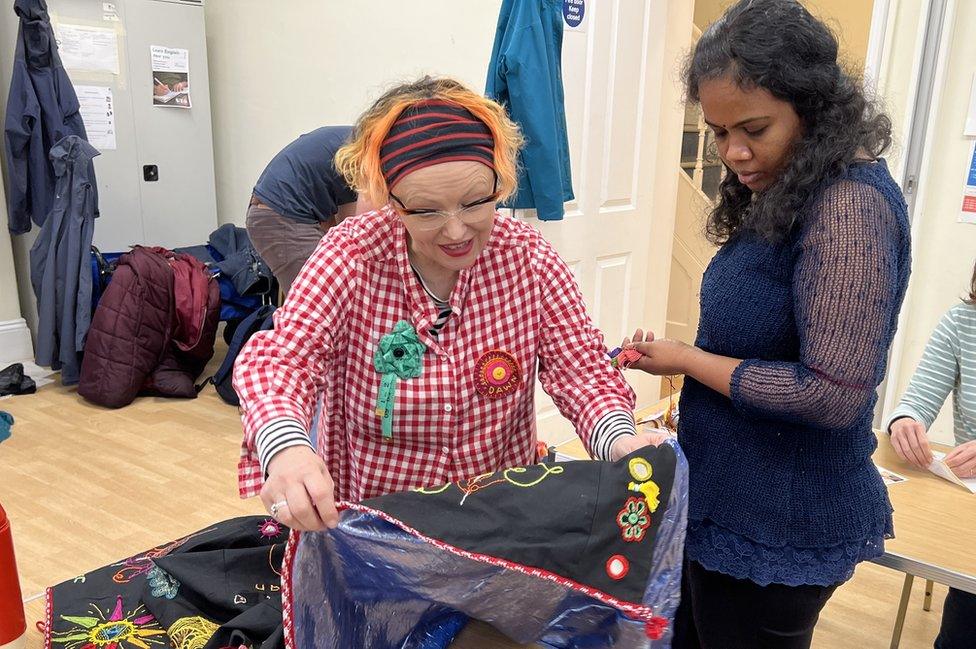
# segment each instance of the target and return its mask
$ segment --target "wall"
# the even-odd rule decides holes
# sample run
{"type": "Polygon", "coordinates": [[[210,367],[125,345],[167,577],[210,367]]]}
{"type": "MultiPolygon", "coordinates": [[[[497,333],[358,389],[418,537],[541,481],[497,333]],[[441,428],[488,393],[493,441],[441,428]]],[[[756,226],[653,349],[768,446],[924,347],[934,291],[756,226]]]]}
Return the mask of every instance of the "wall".
{"type": "MultiPolygon", "coordinates": [[[[33,326],[36,322],[36,311],[29,279],[29,250],[36,236],[37,228],[30,233],[13,237],[7,235],[6,201],[4,187],[0,187],[3,198],[0,202],[0,271],[0,308],[11,316],[0,313],[0,323],[17,321],[17,346],[15,351],[2,346],[10,341],[0,338],[0,361],[9,360],[9,355],[16,354],[17,360],[32,356],[29,333],[21,330],[20,318],[24,317],[33,326]],[[23,348],[25,336],[27,341],[27,354],[23,348]]],[[[19,22],[10,4],[0,11],[0,78],[0,113],[5,114],[10,84],[17,32],[19,22]]],[[[0,335],[14,335],[9,333],[12,329],[0,329],[0,335]]]]}
{"type": "Polygon", "coordinates": [[[28,359],[33,356],[31,337],[26,322],[22,319],[20,305],[14,258],[11,239],[6,228],[6,199],[2,183],[0,183],[0,369],[11,362],[28,359]]]}
{"type": "MultiPolygon", "coordinates": [[[[12,320],[21,318],[16,279],[15,275],[13,254],[11,244],[11,239],[5,227],[1,227],[0,232],[0,322],[12,320]]],[[[0,207],[0,219],[5,225],[6,221],[6,207],[0,207]]],[[[0,197],[3,197],[3,189],[0,185],[0,197]]]]}
{"type": "MultiPolygon", "coordinates": [[[[267,11],[267,4],[251,0],[209,0],[206,7],[219,220],[242,224],[252,186],[269,159],[298,134],[324,124],[350,123],[388,84],[426,72],[456,76],[480,92],[483,87],[501,0],[462,3],[426,0],[408,5],[372,0],[355,4],[301,0],[267,11]],[[340,29],[344,25],[359,25],[354,29],[340,29]],[[259,132],[250,127],[261,123],[259,132]]],[[[649,182],[640,184],[642,210],[647,209],[648,248],[635,255],[653,260],[669,259],[677,174],[653,169],[673,170],[678,159],[683,111],[677,64],[689,44],[693,3],[648,1],[653,27],[652,44],[656,54],[646,74],[651,103],[644,111],[645,136],[654,142],[643,168],[649,182]]],[[[667,297],[667,264],[653,263],[646,279],[634,279],[634,303],[642,305],[627,324],[663,332],[667,297]]],[[[569,35],[564,43],[567,101],[590,102],[580,87],[589,83],[588,66],[613,66],[617,58],[593,43],[596,27],[584,35],[592,42],[585,60],[573,57],[582,34],[569,35]]],[[[582,252],[567,244],[567,236],[578,241],[579,223],[566,222],[538,225],[567,259],[591,261],[592,244],[582,252]]],[[[576,168],[576,175],[600,153],[610,155],[611,148],[598,142],[576,168]]],[[[600,314],[599,297],[589,295],[595,318],[600,314]]],[[[641,3],[619,0],[632,14],[641,3]]],[[[620,53],[619,61],[635,59],[635,51],[620,53]]],[[[589,276],[581,280],[585,292],[595,281],[589,276]]],[[[570,123],[570,139],[583,137],[570,123]]],[[[656,399],[658,387],[642,390],[656,399]]],[[[604,90],[589,90],[585,91],[602,98],[604,90]]],[[[623,39],[624,46],[635,47],[634,41],[623,39]]],[[[640,35],[640,29],[623,31],[640,35]]]]}
{"type": "MultiPolygon", "coordinates": [[[[913,226],[913,270],[892,362],[891,390],[884,412],[889,412],[906,387],[931,332],[946,309],[958,301],[968,285],[976,258],[976,225],[958,223],[965,169],[972,140],[962,135],[976,59],[976,4],[967,0],[949,0],[955,14],[948,17],[945,52],[935,89],[935,102],[931,116],[913,226]]],[[[886,51],[891,53],[882,69],[879,86],[892,114],[899,140],[904,141],[913,90],[911,70],[912,56],[920,44],[920,32],[925,17],[915,0],[892,1],[891,37],[886,51]]],[[[933,440],[948,443],[952,441],[951,412],[948,403],[929,435],[933,440]]],[[[900,151],[893,157],[895,168],[900,164],[900,151]]]]}
{"type": "Polygon", "coordinates": [[[396,4],[383,0],[359,0],[352,2],[309,0],[275,3],[264,0],[207,0],[206,9],[219,221],[242,224],[251,190],[261,171],[274,154],[298,135],[325,124],[350,124],[388,85],[426,73],[455,76],[479,91],[483,89],[501,0],[470,2],[435,0],[396,4]]]}
{"type": "MultiPolygon", "coordinates": [[[[871,23],[873,2],[869,0],[803,0],[802,4],[814,14],[827,22],[838,36],[841,43],[841,56],[857,70],[863,69],[871,23]]],[[[722,15],[726,8],[733,4],[735,0],[696,0],[694,21],[697,26],[703,29],[722,15]]]]}
{"type": "MultiPolygon", "coordinates": [[[[6,199],[4,185],[0,182],[0,369],[11,362],[28,359],[34,356],[30,332],[22,315],[21,302],[18,281],[18,270],[14,250],[20,243],[11,239],[7,229],[7,220],[6,199]]],[[[3,51],[0,55],[0,61],[11,61],[13,56],[5,57],[7,44],[12,44],[14,39],[5,39],[10,33],[11,24],[0,22],[0,43],[4,43],[3,51]]],[[[0,111],[5,109],[7,89],[9,88],[9,70],[0,75],[0,111]]],[[[30,287],[26,272],[23,276],[25,287],[30,287]]]]}

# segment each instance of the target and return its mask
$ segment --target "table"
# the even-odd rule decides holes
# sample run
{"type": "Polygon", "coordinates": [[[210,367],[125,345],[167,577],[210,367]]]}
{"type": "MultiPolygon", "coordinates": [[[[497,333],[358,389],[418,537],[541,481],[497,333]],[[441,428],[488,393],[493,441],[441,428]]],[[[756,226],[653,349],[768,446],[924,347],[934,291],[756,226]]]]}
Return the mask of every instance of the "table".
{"type": "MultiPolygon", "coordinates": [[[[898,648],[914,577],[918,577],[976,594],[976,495],[929,472],[916,469],[899,459],[886,434],[879,433],[879,446],[873,458],[878,465],[905,476],[908,481],[889,486],[889,494],[894,510],[895,538],[886,542],[886,552],[873,563],[905,573],[905,579],[890,646],[894,649],[898,648]]],[[[931,587],[926,590],[926,611],[931,595],[931,587]]],[[[948,450],[935,444],[936,450],[948,450]]]]}

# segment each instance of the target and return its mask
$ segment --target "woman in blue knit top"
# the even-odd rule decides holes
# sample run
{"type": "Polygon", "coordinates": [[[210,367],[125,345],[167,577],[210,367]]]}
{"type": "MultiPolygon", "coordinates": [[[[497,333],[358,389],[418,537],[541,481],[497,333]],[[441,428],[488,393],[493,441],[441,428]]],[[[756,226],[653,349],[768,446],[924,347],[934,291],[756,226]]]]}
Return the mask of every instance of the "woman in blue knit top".
{"type": "Polygon", "coordinates": [[[691,99],[699,101],[728,172],[706,231],[721,246],[705,273],[701,294],[701,319],[694,347],[637,333],[632,344],[644,355],[636,366],[656,375],[685,374],[678,436],[690,465],[689,523],[686,547],[686,582],[675,626],[674,648],[808,648],[819,613],[837,586],[852,576],[856,563],[882,555],[884,540],[893,534],[890,502],[871,455],[877,446],[871,418],[910,271],[908,218],[903,196],[880,156],[890,143],[890,120],[876,111],[858,83],[837,65],[838,45],[830,30],[794,0],[746,0],[732,7],[703,34],[689,62],[685,78],[691,99]]]}

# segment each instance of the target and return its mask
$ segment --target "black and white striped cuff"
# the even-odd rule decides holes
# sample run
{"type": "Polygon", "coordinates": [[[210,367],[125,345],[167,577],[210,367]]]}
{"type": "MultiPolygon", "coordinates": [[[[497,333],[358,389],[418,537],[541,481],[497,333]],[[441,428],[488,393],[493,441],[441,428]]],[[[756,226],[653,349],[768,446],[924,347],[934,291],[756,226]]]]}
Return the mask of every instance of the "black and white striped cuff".
{"type": "Polygon", "coordinates": [[[275,455],[286,448],[303,445],[313,449],[309,436],[304,427],[300,422],[294,419],[283,418],[272,421],[259,430],[255,438],[255,446],[262,471],[266,473],[268,464],[275,455]]]}
{"type": "Polygon", "coordinates": [[[632,413],[617,409],[606,414],[595,424],[591,437],[591,448],[595,458],[600,460],[611,461],[611,450],[614,443],[620,438],[627,435],[636,435],[637,433],[632,413]]]}

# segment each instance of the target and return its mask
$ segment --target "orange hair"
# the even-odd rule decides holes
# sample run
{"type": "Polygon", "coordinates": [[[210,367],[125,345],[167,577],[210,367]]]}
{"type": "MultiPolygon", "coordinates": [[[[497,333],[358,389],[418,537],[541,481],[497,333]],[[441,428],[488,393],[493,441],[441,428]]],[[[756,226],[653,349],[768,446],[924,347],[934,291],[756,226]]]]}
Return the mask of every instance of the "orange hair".
{"type": "Polygon", "coordinates": [[[516,123],[511,120],[501,105],[472,91],[454,79],[425,76],[417,81],[399,85],[387,91],[356,121],[351,140],[338,151],[335,157],[335,167],[359,193],[364,194],[373,206],[385,205],[389,200],[389,188],[382,172],[380,150],[392,126],[406,108],[421,101],[436,99],[452,102],[468,110],[488,127],[494,140],[494,165],[498,180],[499,201],[514,195],[517,188],[518,153],[523,143],[523,138],[516,123]]]}

